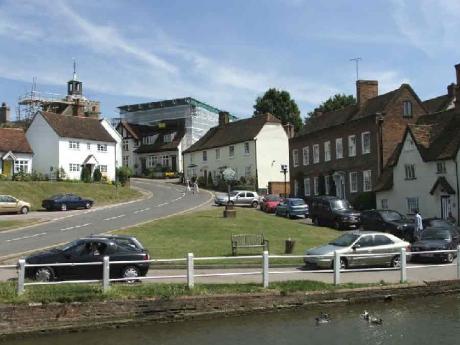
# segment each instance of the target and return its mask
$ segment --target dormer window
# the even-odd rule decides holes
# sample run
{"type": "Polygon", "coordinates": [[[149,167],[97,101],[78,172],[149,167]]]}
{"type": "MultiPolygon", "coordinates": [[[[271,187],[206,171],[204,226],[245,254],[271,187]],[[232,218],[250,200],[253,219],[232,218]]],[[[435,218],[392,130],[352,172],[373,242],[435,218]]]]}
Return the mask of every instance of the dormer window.
{"type": "Polygon", "coordinates": [[[412,110],[412,102],[410,101],[403,101],[403,117],[408,118],[412,118],[413,115],[412,110]]]}
{"type": "Polygon", "coordinates": [[[175,132],[171,133],[164,135],[163,139],[164,141],[164,143],[171,143],[173,141],[175,134],[175,132]]]}

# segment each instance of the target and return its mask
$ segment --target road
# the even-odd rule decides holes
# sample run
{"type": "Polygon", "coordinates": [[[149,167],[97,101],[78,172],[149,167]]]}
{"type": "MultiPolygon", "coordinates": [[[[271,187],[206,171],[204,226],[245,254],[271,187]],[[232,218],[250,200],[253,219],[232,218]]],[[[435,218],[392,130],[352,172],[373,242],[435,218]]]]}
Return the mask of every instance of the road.
{"type": "Polygon", "coordinates": [[[176,184],[168,183],[166,179],[158,181],[143,179],[132,179],[131,184],[147,193],[147,197],[141,200],[108,207],[97,208],[89,210],[82,210],[56,213],[52,213],[54,217],[45,223],[10,231],[0,232],[0,260],[19,254],[59,244],[92,234],[97,234],[131,226],[148,221],[183,212],[200,206],[210,200],[211,194],[206,191],[201,191],[197,194],[185,193],[185,187],[176,184]]]}

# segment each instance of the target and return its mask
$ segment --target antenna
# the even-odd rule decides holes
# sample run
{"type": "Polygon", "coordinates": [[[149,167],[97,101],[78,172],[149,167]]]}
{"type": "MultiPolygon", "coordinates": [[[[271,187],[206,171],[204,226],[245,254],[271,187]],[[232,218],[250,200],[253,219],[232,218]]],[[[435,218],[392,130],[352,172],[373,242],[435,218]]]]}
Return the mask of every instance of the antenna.
{"type": "Polygon", "coordinates": [[[73,58],[73,80],[75,81],[77,80],[76,67],[76,60],[77,59],[73,58]]]}
{"type": "Polygon", "coordinates": [[[363,59],[361,57],[357,57],[355,58],[351,58],[350,61],[354,61],[356,66],[356,80],[359,80],[359,61],[363,59]]]}

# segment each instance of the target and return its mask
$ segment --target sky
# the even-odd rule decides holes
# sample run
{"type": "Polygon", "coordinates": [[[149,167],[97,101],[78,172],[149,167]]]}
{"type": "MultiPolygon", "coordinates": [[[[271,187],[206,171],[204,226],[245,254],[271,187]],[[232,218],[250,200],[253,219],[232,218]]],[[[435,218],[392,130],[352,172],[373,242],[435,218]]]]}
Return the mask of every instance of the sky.
{"type": "Polygon", "coordinates": [[[31,90],[32,78],[36,77],[38,92],[65,95],[67,82],[72,76],[74,58],[77,63],[77,72],[87,98],[99,100],[104,118],[118,117],[117,106],[175,98],[192,97],[241,117],[251,116],[256,98],[270,88],[287,90],[299,106],[302,116],[336,93],[355,94],[356,69],[351,58],[360,57],[359,79],[379,80],[379,94],[395,89],[402,83],[409,83],[423,100],[446,93],[447,84],[455,81],[454,65],[460,62],[460,0],[332,0],[326,1],[304,0],[149,0],[73,0],[0,0],[0,102],[8,102],[14,114],[18,97],[31,90]]]}

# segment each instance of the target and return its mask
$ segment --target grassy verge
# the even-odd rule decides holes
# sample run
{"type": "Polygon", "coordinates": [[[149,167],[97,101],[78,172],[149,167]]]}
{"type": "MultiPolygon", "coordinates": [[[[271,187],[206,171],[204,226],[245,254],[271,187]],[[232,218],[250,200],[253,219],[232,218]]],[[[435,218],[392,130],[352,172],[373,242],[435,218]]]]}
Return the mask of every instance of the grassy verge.
{"type": "Polygon", "coordinates": [[[118,191],[115,186],[107,184],[89,183],[55,182],[50,182],[34,181],[30,182],[8,181],[0,181],[0,194],[4,194],[11,195],[17,198],[31,203],[33,210],[41,209],[41,204],[42,200],[59,193],[74,193],[94,200],[96,205],[100,206],[106,204],[121,202],[137,198],[141,196],[139,192],[128,187],[118,187],[118,191]]]}
{"type": "MultiPolygon", "coordinates": [[[[339,235],[338,231],[327,228],[321,228],[267,214],[257,210],[245,208],[238,208],[236,218],[222,218],[222,208],[214,208],[214,209],[176,216],[123,230],[119,233],[135,235],[150,252],[153,258],[184,258],[188,252],[193,252],[196,257],[211,256],[231,256],[231,234],[252,233],[256,234],[263,233],[265,238],[269,240],[271,254],[284,254],[285,239],[291,238],[296,241],[293,254],[302,255],[305,249],[324,244],[339,235]]],[[[253,250],[242,250],[237,254],[261,254],[261,248],[253,250]]],[[[213,264],[211,262],[196,262],[197,265],[205,263],[213,264]]],[[[251,262],[259,264],[256,260],[251,262]]]]}
{"type": "Polygon", "coordinates": [[[182,296],[196,296],[226,294],[257,293],[264,292],[270,292],[283,294],[296,292],[319,291],[329,291],[338,290],[346,288],[357,288],[383,284],[344,284],[336,286],[331,284],[314,281],[291,281],[287,282],[276,282],[271,284],[269,288],[265,289],[259,284],[197,284],[193,290],[189,290],[184,284],[137,284],[133,285],[113,284],[109,292],[105,294],[103,293],[100,285],[80,285],[74,284],[54,286],[35,286],[27,287],[25,293],[21,296],[16,296],[16,284],[13,282],[6,282],[0,283],[0,304],[45,303],[62,302],[60,303],[101,301],[112,300],[145,299],[157,297],[167,299],[182,296]]]}
{"type": "Polygon", "coordinates": [[[0,220],[0,231],[8,230],[25,226],[33,224],[38,222],[40,220],[36,219],[25,219],[23,220],[0,220]]]}

